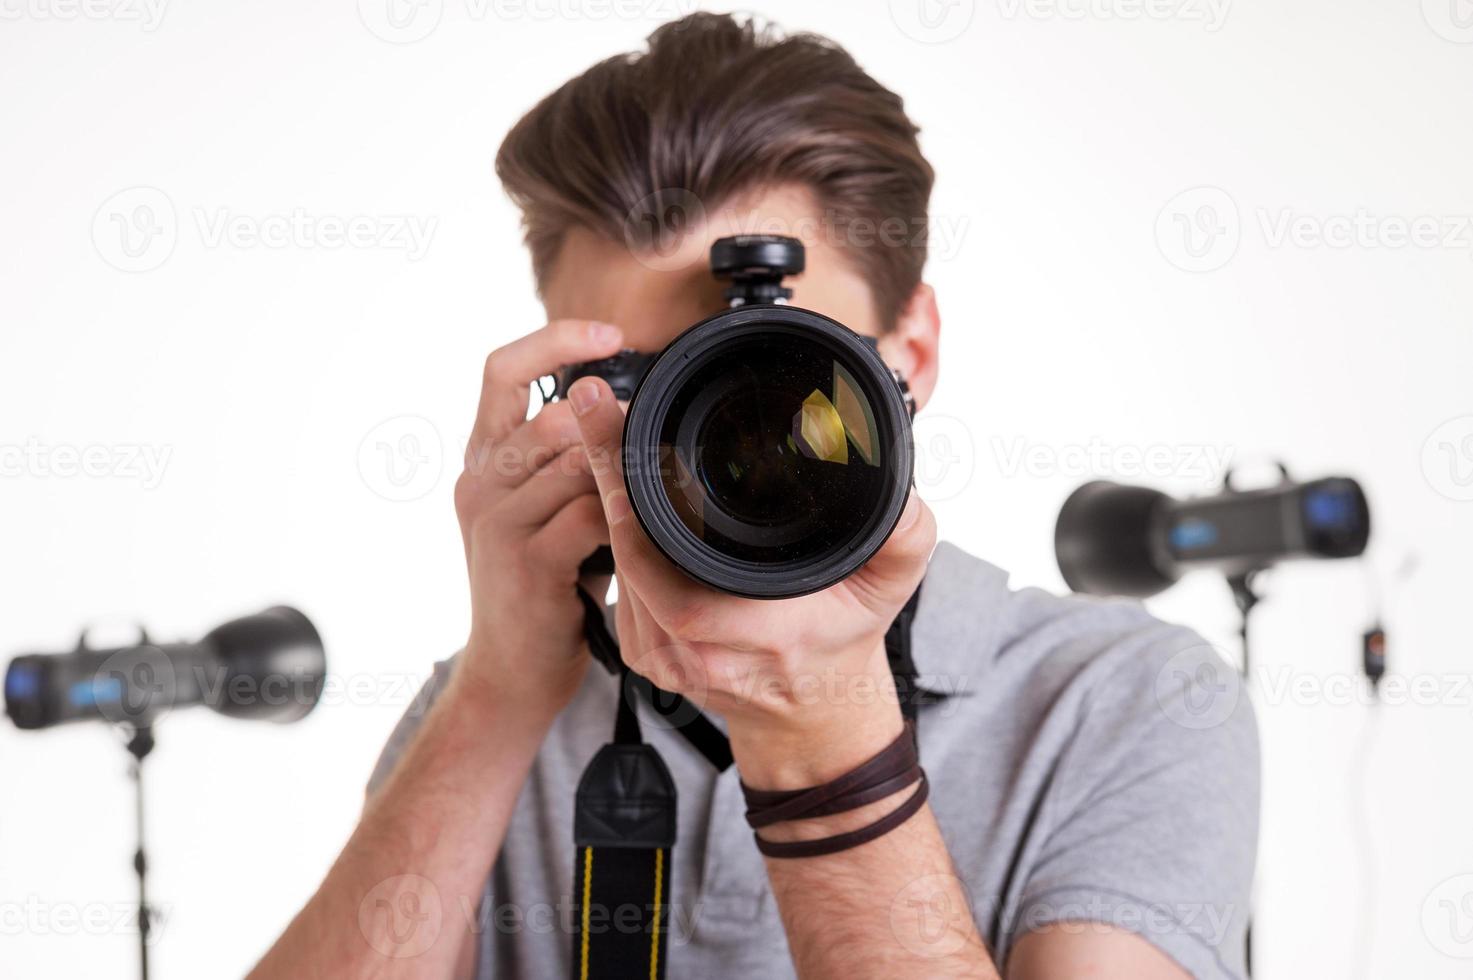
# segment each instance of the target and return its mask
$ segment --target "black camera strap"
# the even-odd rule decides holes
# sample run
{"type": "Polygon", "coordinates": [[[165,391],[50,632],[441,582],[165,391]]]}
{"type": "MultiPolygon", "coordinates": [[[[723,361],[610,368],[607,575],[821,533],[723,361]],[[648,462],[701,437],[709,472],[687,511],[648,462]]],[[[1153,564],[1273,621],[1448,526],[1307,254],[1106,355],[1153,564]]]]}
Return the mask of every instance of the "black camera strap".
{"type": "MultiPolygon", "coordinates": [[[[619,675],[620,685],[613,740],[598,751],[581,776],[576,793],[574,823],[575,860],[571,974],[574,980],[625,980],[635,977],[659,980],[664,976],[668,945],[671,871],[677,824],[677,790],[668,768],[656,748],[643,741],[635,705],[636,696],[667,721],[720,772],[733,764],[728,739],[709,719],[680,695],[664,691],[626,667],[598,602],[580,587],[579,595],[584,607],[584,633],[592,656],[610,673],[619,675]]],[[[917,588],[885,634],[885,647],[904,717],[913,723],[919,705],[938,702],[943,696],[919,688],[911,650],[911,627],[921,594],[917,588]]]]}
{"type": "MultiPolygon", "coordinates": [[[[670,701],[654,696],[653,685],[638,686],[635,675],[624,665],[599,603],[580,587],[579,594],[584,606],[584,632],[592,655],[603,667],[621,678],[613,740],[598,751],[581,776],[576,793],[574,823],[575,860],[571,974],[574,980],[624,980],[636,977],[657,980],[664,976],[668,936],[671,853],[676,838],[677,790],[665,762],[653,746],[643,742],[633,698],[639,693],[655,707],[670,701]]],[[[708,730],[697,746],[720,770],[731,764],[731,755],[723,734],[703,716],[698,717],[708,730]]]]}
{"type": "MultiPolygon", "coordinates": [[[[617,642],[607,627],[603,609],[589,593],[580,587],[577,591],[584,608],[584,633],[591,655],[609,674],[617,674],[621,677],[620,713],[627,708],[632,713],[631,697],[638,696],[655,712],[679,730],[688,743],[705,757],[719,773],[733,765],[730,745],[724,734],[694,706],[680,695],[657,688],[646,678],[627,670],[621,658],[617,642]]],[[[633,731],[637,734],[638,726],[635,718],[633,731]]]]}
{"type": "Polygon", "coordinates": [[[583,773],[577,788],[574,823],[575,857],[574,880],[573,977],[578,980],[648,977],[656,980],[664,976],[668,936],[671,853],[676,837],[676,788],[669,771],[656,748],[642,741],[636,710],[627,693],[621,692],[613,741],[600,749],[583,773]]]}

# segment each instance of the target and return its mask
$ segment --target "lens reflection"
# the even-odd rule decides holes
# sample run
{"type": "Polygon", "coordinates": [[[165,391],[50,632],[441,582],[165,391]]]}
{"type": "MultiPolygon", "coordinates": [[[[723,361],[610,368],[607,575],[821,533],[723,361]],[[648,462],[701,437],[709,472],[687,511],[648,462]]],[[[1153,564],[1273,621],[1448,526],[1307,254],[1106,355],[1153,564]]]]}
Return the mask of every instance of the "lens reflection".
{"type": "Polygon", "coordinates": [[[874,512],[883,489],[883,455],[872,404],[850,372],[825,345],[796,335],[757,335],[733,346],[695,372],[682,386],[667,411],[661,435],[662,480],[667,495],[684,525],[709,545],[735,558],[768,564],[811,559],[843,546],[874,512]]]}

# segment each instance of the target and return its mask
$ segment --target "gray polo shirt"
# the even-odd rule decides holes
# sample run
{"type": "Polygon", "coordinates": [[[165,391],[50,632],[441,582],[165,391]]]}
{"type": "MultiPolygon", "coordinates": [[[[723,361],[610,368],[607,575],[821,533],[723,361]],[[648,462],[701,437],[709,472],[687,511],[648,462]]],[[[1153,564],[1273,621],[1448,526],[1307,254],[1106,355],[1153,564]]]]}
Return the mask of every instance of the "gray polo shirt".
{"type": "MultiPolygon", "coordinates": [[[[931,803],[980,931],[999,966],[1022,934],[1050,923],[1105,924],[1139,934],[1197,977],[1242,977],[1259,808],[1259,756],[1253,711],[1234,671],[1196,633],[1152,619],[1137,603],[1060,597],[1035,589],[1011,590],[1004,571],[943,543],[931,561],[913,631],[913,653],[923,686],[954,696],[919,711],[921,760],[932,782],[931,803]]],[[[617,682],[596,666],[546,738],[515,807],[508,834],[471,927],[478,934],[480,978],[544,978],[570,975],[573,792],[583,767],[612,733],[617,682]]],[[[748,828],[735,768],[718,775],[682,738],[644,713],[645,736],[665,757],[679,788],[678,840],[674,850],[668,974],[672,978],[794,976],[777,908],[748,828]]],[[[372,776],[370,791],[385,779],[453,665],[438,664],[433,679],[393,733],[372,776]]]]}

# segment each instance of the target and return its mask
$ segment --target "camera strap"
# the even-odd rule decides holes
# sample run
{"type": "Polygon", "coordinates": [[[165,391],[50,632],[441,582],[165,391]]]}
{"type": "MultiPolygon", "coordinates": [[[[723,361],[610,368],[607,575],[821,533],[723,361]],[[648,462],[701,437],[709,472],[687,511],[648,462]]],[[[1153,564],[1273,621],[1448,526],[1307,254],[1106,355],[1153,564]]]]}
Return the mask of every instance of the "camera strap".
{"type": "MultiPolygon", "coordinates": [[[[591,655],[608,671],[621,679],[613,739],[598,751],[581,776],[575,796],[572,980],[626,980],[633,977],[661,980],[667,960],[671,870],[677,823],[677,790],[668,768],[655,747],[643,741],[634,701],[637,696],[682,735],[719,773],[733,765],[728,739],[707,717],[682,697],[657,687],[624,665],[600,604],[582,588],[577,591],[584,608],[584,631],[591,655]]],[[[921,594],[917,588],[885,635],[886,652],[908,729],[913,726],[918,706],[941,700],[942,696],[919,688],[911,650],[911,627],[921,594]]]]}
{"type": "MultiPolygon", "coordinates": [[[[668,936],[671,853],[676,837],[676,788],[667,766],[657,750],[643,741],[633,697],[638,693],[657,709],[670,703],[624,665],[599,603],[580,587],[585,614],[584,631],[592,655],[605,668],[621,678],[613,739],[598,751],[581,776],[575,797],[572,977],[576,980],[624,980],[636,977],[658,980],[664,976],[668,936]]],[[[731,764],[730,750],[723,734],[703,716],[696,716],[706,730],[691,741],[720,770],[731,764]]]]}
{"type": "MultiPolygon", "coordinates": [[[[584,608],[584,633],[591,655],[608,673],[620,675],[620,712],[627,708],[633,713],[630,697],[637,696],[681,734],[720,773],[733,765],[730,745],[724,734],[694,706],[680,695],[657,688],[648,679],[629,671],[622,661],[617,642],[606,624],[603,608],[588,592],[580,587],[577,592],[584,608]]],[[[638,726],[636,717],[633,729],[637,737],[638,726]]]]}
{"type": "Polygon", "coordinates": [[[676,788],[667,766],[656,749],[642,740],[636,711],[629,697],[621,693],[613,741],[601,748],[585,770],[577,787],[574,823],[575,857],[574,880],[573,977],[577,980],[597,980],[638,977],[656,980],[664,976],[668,936],[671,853],[676,837],[676,788]]]}

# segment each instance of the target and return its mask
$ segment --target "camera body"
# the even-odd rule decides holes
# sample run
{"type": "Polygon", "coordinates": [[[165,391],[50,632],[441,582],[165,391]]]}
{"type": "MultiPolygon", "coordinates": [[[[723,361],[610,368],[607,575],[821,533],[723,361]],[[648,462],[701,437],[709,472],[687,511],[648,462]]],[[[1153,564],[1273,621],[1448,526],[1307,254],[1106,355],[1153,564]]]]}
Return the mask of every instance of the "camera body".
{"type": "MultiPolygon", "coordinates": [[[[544,400],[560,400],[578,377],[601,376],[627,405],[623,458],[624,478],[634,513],[657,548],[689,576],[723,592],[757,598],[785,598],[829,588],[861,567],[890,536],[908,497],[915,466],[910,424],[915,408],[905,381],[880,359],[876,342],[819,313],[790,305],[791,291],[782,280],[802,272],[806,261],[801,241],[781,236],[751,235],[719,239],[711,249],[712,275],[727,281],[728,308],[692,326],[658,354],[630,351],[561,369],[544,400]]],[[[611,572],[612,557],[602,548],[583,566],[586,572],[611,572]]]]}

